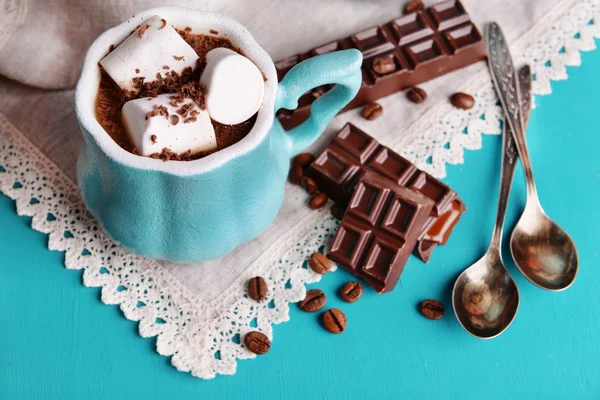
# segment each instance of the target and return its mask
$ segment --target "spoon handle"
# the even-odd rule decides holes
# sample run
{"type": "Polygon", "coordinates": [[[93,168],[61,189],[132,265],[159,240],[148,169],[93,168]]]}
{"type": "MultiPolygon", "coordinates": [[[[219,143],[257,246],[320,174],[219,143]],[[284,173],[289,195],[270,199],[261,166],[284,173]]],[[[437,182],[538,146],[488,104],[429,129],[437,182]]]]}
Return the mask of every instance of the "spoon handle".
{"type": "Polygon", "coordinates": [[[524,114],[520,102],[521,99],[517,76],[508,45],[500,27],[497,23],[493,22],[486,26],[486,41],[488,57],[488,62],[494,84],[500,100],[507,121],[513,133],[512,135],[515,141],[517,149],[521,159],[526,179],[528,197],[533,197],[537,198],[537,193],[534,181],[533,172],[525,138],[525,133],[524,114]]]}
{"type": "MultiPolygon", "coordinates": [[[[517,149],[516,149],[511,127],[505,121],[503,128],[503,154],[501,172],[500,186],[497,215],[490,247],[499,251],[503,227],[507,205],[511,189],[518,157],[517,149]]],[[[531,73],[529,65],[526,65],[519,70],[518,77],[520,96],[524,122],[526,129],[529,119],[531,104],[531,73]]]]}

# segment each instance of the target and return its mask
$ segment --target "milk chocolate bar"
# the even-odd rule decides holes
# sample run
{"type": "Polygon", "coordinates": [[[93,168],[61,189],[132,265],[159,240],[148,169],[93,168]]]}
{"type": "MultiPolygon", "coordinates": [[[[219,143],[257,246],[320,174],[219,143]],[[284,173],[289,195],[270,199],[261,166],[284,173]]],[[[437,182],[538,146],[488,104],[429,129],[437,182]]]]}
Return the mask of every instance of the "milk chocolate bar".
{"type": "Polygon", "coordinates": [[[308,168],[307,175],[313,178],[321,191],[328,194],[330,198],[343,207],[347,206],[361,177],[368,171],[372,171],[408,189],[421,194],[435,202],[430,214],[421,227],[418,237],[418,242],[414,253],[424,261],[428,261],[434,248],[439,244],[445,244],[452,230],[466,209],[456,192],[440,181],[419,169],[409,161],[390,149],[382,145],[369,135],[352,124],[347,123],[308,168]]]}
{"type": "MultiPolygon", "coordinates": [[[[308,58],[333,51],[351,48],[355,48],[361,51],[364,59],[362,67],[363,79],[361,89],[356,97],[343,111],[353,109],[370,102],[422,83],[485,59],[486,55],[485,44],[481,34],[470,18],[461,2],[457,0],[450,0],[441,2],[426,9],[405,15],[391,21],[384,25],[370,28],[344,39],[318,47],[307,52],[275,62],[279,80],[283,79],[286,73],[298,63],[308,58]]],[[[288,130],[298,125],[309,117],[311,103],[333,86],[327,85],[315,89],[303,95],[296,110],[279,110],[278,117],[284,128],[288,130]]]]}
{"type": "Polygon", "coordinates": [[[417,241],[423,225],[434,206],[433,201],[422,195],[397,184],[374,172],[366,172],[357,185],[333,242],[328,257],[342,267],[363,279],[379,293],[389,292],[394,288],[417,241]]]}

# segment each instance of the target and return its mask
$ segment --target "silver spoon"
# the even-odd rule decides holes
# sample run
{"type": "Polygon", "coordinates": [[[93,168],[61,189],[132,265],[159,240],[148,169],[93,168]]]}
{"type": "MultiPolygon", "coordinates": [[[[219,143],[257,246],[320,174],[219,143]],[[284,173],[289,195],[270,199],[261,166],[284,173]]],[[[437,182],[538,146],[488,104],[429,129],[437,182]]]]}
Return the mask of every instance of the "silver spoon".
{"type": "MultiPolygon", "coordinates": [[[[519,303],[519,292],[515,282],[503,265],[500,247],[504,220],[518,156],[509,126],[505,122],[503,136],[503,155],[497,216],[493,234],[489,249],[481,259],[464,271],[455,282],[452,297],[454,311],[460,323],[466,331],[478,338],[489,339],[500,335],[512,322],[515,318],[519,303]]],[[[524,67],[519,78],[522,96],[521,102],[524,112],[528,117],[531,104],[530,99],[531,77],[529,67],[524,67]]]]}
{"type": "Polygon", "coordinates": [[[494,83],[505,112],[505,117],[512,130],[517,149],[521,158],[526,180],[527,194],[527,202],[523,213],[512,234],[510,245],[513,258],[518,268],[529,281],[546,290],[559,291],[568,288],[575,280],[578,270],[578,256],[576,246],[568,234],[545,214],[539,202],[524,132],[523,113],[518,105],[519,89],[511,56],[504,36],[499,26],[495,22],[487,25],[487,35],[488,61],[494,83]]]}

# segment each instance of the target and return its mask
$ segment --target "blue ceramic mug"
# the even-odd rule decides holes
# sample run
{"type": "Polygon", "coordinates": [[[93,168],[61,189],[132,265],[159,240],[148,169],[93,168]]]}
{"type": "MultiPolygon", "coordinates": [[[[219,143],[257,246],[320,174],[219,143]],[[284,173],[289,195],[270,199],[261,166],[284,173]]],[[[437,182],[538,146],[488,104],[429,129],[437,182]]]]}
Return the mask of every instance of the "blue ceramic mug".
{"type": "Polygon", "coordinates": [[[278,85],[274,63],[245,28],[235,21],[219,14],[174,7],[161,7],[141,12],[122,24],[105,32],[92,44],[86,56],[82,73],[76,89],[76,113],[84,138],[77,165],[77,182],[86,206],[110,236],[123,246],[143,256],[179,262],[196,262],[222,257],[240,244],[257,236],[273,221],[283,202],[285,181],[289,171],[290,159],[315,141],[330,121],[356,94],[361,84],[362,53],[352,49],[314,57],[294,67],[278,85]],[[191,27],[194,33],[208,33],[212,29],[227,37],[247,55],[266,75],[264,102],[252,131],[238,143],[202,159],[191,161],[164,161],[134,155],[121,148],[103,129],[95,118],[94,104],[100,77],[98,62],[107,52],[110,45],[122,42],[140,23],[154,15],[160,15],[176,27],[191,27]],[[311,89],[326,84],[338,84],[313,103],[310,119],[294,129],[286,132],[274,116],[280,108],[295,109],[300,96],[311,89]]]}

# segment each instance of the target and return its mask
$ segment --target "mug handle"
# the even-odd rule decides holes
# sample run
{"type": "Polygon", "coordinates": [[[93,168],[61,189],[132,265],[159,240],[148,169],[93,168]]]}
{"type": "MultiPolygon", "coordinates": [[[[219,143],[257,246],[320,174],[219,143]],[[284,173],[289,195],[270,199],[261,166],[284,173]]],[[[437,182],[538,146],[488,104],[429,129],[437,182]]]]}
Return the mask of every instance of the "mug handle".
{"type": "Polygon", "coordinates": [[[362,83],[362,74],[361,67],[363,58],[361,52],[355,49],[349,49],[316,56],[302,62],[290,70],[279,84],[275,107],[276,112],[282,108],[293,110],[297,108],[299,98],[308,91],[317,87],[328,84],[336,84],[336,86],[314,101],[311,107],[310,117],[300,125],[284,133],[286,146],[290,158],[300,153],[313,143],[323,132],[325,128],[330,122],[357,94],[362,83]]]}

